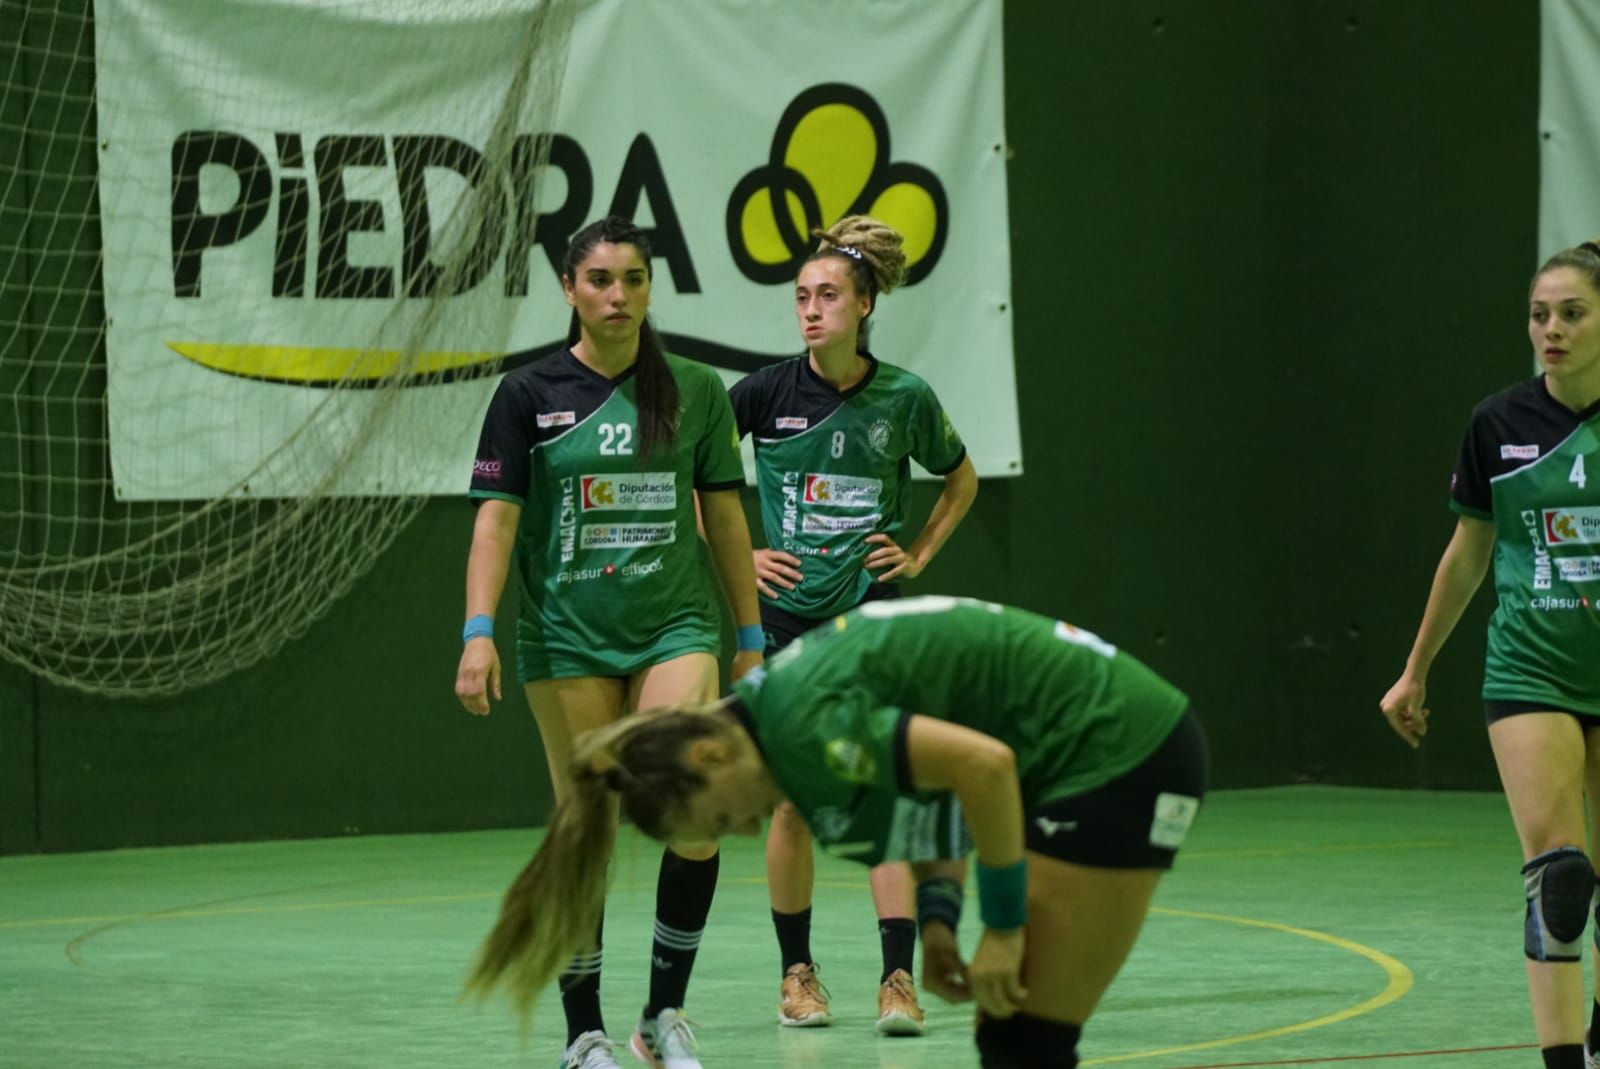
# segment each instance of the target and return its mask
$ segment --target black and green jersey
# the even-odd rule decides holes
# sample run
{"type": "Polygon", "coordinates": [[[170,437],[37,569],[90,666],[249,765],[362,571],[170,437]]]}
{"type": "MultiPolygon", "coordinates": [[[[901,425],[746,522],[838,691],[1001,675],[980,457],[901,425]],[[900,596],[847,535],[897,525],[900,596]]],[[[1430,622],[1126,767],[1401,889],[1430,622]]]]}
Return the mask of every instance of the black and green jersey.
{"type": "Polygon", "coordinates": [[[894,538],[904,522],[912,459],[936,476],[955,471],[966,455],[965,448],[929,385],[918,376],[868,356],[869,369],[861,381],[842,394],[814,371],[807,355],[762,368],[739,382],[730,391],[740,435],[753,435],[763,524],[767,547],[792,553],[801,560],[802,581],[769,602],[794,615],[817,620],[859,604],[874,578],[862,565],[874,545],[864,541],[869,534],[885,533],[894,538]]]}
{"type": "Polygon", "coordinates": [[[1600,402],[1577,414],[1552,398],[1539,375],[1488,398],[1475,407],[1452,480],[1451,507],[1460,514],[1492,522],[1495,527],[1494,572],[1498,604],[1489,624],[1487,662],[1483,694],[1486,699],[1543,702],[1578,712],[1600,715],[1600,402]]]}
{"type": "Polygon", "coordinates": [[[500,498],[523,506],[516,557],[522,595],[518,630],[519,675],[525,680],[593,675],[622,675],[686,652],[719,650],[719,595],[700,545],[692,492],[737,489],[744,484],[733,415],[719,377],[705,365],[671,356],[666,357],[681,397],[674,451],[640,457],[633,369],[610,381],[564,350],[510,372],[500,384],[485,417],[471,483],[472,498],[500,498]]]}
{"type": "Polygon", "coordinates": [[[833,852],[863,862],[952,856],[953,833],[945,815],[949,797],[914,791],[906,761],[906,728],[910,715],[921,714],[963,725],[997,738],[1014,749],[1026,809],[1100,787],[1137,766],[1164,741],[1189,705],[1184,695],[1136,660],[1092,634],[1029,612],[969,599],[922,597],[869,603],[810,632],[733,685],[750,729],[780,789],[797,807],[819,841],[833,852]]]}

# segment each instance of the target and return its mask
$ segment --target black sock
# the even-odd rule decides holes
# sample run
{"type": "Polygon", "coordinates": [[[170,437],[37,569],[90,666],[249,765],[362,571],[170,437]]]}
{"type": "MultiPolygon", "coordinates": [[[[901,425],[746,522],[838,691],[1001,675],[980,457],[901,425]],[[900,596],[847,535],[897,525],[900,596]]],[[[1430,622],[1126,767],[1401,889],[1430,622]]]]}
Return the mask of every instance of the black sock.
{"type": "Polygon", "coordinates": [[[575,956],[559,977],[559,986],[568,1029],[568,1046],[585,1031],[604,1030],[600,1001],[600,983],[602,960],[603,916],[597,929],[593,949],[575,956]]]}
{"type": "Polygon", "coordinates": [[[790,967],[797,964],[812,964],[809,940],[811,926],[812,908],[808,907],[803,911],[792,913],[783,913],[772,909],[772,917],[777,934],[782,962],[782,970],[785,975],[790,967]]]}
{"type": "Polygon", "coordinates": [[[1582,1044],[1568,1044],[1542,1048],[1541,1051],[1546,1069],[1584,1069],[1584,1057],[1582,1044]]]}
{"type": "Polygon", "coordinates": [[[909,974],[913,972],[913,961],[916,938],[916,926],[914,921],[908,918],[879,919],[879,928],[882,951],[883,967],[880,983],[885,982],[894,971],[903,970],[909,974]]]}
{"type": "Polygon", "coordinates": [[[1596,1038],[1600,1038],[1600,1000],[1591,1004],[1591,1017],[1588,1032],[1589,1041],[1593,1043],[1596,1038]]]}
{"type": "Polygon", "coordinates": [[[642,1015],[653,1019],[662,1009],[683,1007],[690,975],[714,895],[720,863],[720,852],[704,862],[682,858],[669,849],[664,851],[658,878],[655,933],[652,952],[649,998],[642,1015]]]}

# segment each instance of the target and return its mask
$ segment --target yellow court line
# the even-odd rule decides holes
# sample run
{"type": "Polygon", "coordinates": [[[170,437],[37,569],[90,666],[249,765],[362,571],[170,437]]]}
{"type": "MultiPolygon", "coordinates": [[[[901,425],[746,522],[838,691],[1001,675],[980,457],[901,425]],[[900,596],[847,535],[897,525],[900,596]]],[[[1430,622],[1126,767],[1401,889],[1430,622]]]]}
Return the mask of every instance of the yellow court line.
{"type": "Polygon", "coordinates": [[[1383,969],[1387,977],[1386,986],[1381,992],[1351,1007],[1313,1019],[1266,1030],[1194,1043],[1090,1059],[1080,1063],[1086,1067],[1230,1046],[1309,1031],[1338,1023],[1373,1012],[1400,999],[1414,986],[1414,973],[1399,960],[1373,948],[1328,933],[1244,917],[1153,907],[1151,912],[1171,916],[1220,922],[1281,932],[1325,943],[1366,958],[1383,969]]]}

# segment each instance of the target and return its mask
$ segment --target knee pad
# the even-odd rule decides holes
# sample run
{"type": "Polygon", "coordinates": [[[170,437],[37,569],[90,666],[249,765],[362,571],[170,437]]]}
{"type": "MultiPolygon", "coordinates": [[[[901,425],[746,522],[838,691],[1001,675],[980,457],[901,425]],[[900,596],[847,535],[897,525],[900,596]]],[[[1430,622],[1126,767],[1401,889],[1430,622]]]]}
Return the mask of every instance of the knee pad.
{"type": "Polygon", "coordinates": [[[1076,1069],[1078,1062],[1076,1046],[1081,1033],[1081,1026],[1056,1022],[1026,1014],[1019,1013],[1008,1019],[981,1018],[975,1036],[982,1069],[1076,1069]]]}
{"type": "Polygon", "coordinates": [[[1576,847],[1561,847],[1535,857],[1522,868],[1527,906],[1525,925],[1525,954],[1531,960],[1547,962],[1574,962],[1580,959],[1582,937],[1596,888],[1595,873],[1587,856],[1576,847]]]}

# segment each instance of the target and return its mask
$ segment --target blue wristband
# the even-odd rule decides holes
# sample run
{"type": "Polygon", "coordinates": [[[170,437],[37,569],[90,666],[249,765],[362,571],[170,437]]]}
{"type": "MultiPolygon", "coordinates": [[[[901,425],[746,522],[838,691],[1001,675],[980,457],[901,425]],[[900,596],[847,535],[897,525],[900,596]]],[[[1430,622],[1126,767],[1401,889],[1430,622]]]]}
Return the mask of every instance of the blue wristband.
{"type": "Polygon", "coordinates": [[[1019,928],[1026,924],[1027,866],[1025,858],[1012,865],[998,868],[985,865],[980,862],[977,866],[977,883],[981,918],[985,927],[1005,930],[1019,928]]]}
{"type": "Polygon", "coordinates": [[[759,624],[736,627],[736,647],[739,652],[759,652],[764,651],[766,645],[764,632],[759,624]]]}
{"type": "Polygon", "coordinates": [[[463,628],[462,637],[464,644],[476,637],[487,637],[492,638],[494,633],[494,618],[487,614],[477,614],[467,620],[463,628]]]}

